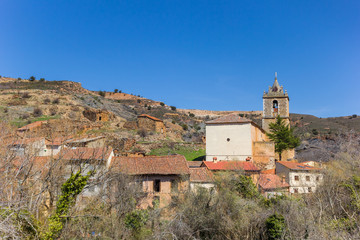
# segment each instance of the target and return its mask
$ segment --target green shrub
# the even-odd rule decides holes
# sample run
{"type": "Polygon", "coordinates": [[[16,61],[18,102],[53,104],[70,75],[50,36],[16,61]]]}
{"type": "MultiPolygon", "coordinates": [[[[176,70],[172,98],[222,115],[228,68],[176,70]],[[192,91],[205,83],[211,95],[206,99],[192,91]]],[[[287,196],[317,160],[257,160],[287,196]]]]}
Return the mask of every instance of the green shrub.
{"type": "Polygon", "coordinates": [[[118,93],[119,90],[118,89],[114,89],[114,93],[118,93]]]}
{"type": "Polygon", "coordinates": [[[44,82],[45,80],[45,78],[40,78],[40,82],[44,82]]]}
{"type": "Polygon", "coordinates": [[[39,108],[35,108],[33,112],[34,117],[39,117],[43,115],[42,110],[39,108]]]}
{"type": "Polygon", "coordinates": [[[284,217],[280,214],[276,214],[276,213],[267,218],[266,223],[266,230],[267,236],[269,240],[273,240],[282,239],[284,231],[286,226],[284,217]]]}
{"type": "Polygon", "coordinates": [[[103,97],[105,97],[106,93],[105,91],[99,91],[98,94],[103,97]]]}
{"type": "Polygon", "coordinates": [[[162,106],[164,106],[166,105],[162,102],[160,102],[161,107],[162,106]]]}
{"type": "Polygon", "coordinates": [[[176,107],[174,106],[170,106],[170,107],[172,111],[176,111],[176,107]]]}
{"type": "Polygon", "coordinates": [[[33,76],[32,76],[28,79],[31,81],[35,81],[37,79],[33,76]]]}

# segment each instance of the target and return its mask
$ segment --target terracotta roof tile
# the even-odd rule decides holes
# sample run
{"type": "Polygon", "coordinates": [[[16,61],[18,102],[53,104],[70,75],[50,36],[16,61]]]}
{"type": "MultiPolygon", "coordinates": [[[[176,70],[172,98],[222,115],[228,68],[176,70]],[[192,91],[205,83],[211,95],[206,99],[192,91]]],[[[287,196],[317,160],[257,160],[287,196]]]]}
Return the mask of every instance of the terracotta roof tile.
{"type": "Polygon", "coordinates": [[[161,121],[162,123],[162,120],[152,116],[146,114],[142,114],[138,116],[138,118],[141,117],[145,117],[151,119],[155,121],[161,121]]]}
{"type": "Polygon", "coordinates": [[[134,157],[126,157],[122,156],[118,157],[114,157],[113,161],[113,170],[122,172],[127,174],[134,175],[189,175],[190,173],[189,169],[187,165],[185,157],[181,155],[170,155],[166,156],[156,156],[134,157]]]}
{"type": "Polygon", "coordinates": [[[261,171],[261,174],[275,174],[275,167],[274,169],[270,169],[261,171]]]}
{"type": "Polygon", "coordinates": [[[201,182],[205,183],[214,182],[212,173],[206,168],[204,167],[200,167],[202,168],[190,168],[190,182],[201,182]]]}
{"type": "Polygon", "coordinates": [[[268,190],[270,189],[285,188],[289,187],[289,184],[284,181],[284,183],[280,177],[274,174],[261,174],[258,181],[258,185],[263,189],[268,190]]]}
{"type": "Polygon", "coordinates": [[[246,171],[257,172],[261,170],[252,163],[253,162],[243,161],[223,161],[215,162],[207,161],[203,161],[203,166],[205,166],[210,170],[242,170],[246,171]]]}
{"type": "Polygon", "coordinates": [[[304,164],[295,162],[285,161],[278,161],[277,163],[282,165],[292,170],[304,170],[302,171],[311,170],[322,170],[319,168],[314,167],[304,164]]]}
{"type": "Polygon", "coordinates": [[[17,129],[17,131],[22,131],[31,130],[35,128],[40,127],[42,124],[48,122],[46,121],[38,121],[31,123],[22,127],[17,129]]]}
{"type": "Polygon", "coordinates": [[[198,168],[202,165],[202,161],[187,161],[187,164],[189,168],[198,168]]]}

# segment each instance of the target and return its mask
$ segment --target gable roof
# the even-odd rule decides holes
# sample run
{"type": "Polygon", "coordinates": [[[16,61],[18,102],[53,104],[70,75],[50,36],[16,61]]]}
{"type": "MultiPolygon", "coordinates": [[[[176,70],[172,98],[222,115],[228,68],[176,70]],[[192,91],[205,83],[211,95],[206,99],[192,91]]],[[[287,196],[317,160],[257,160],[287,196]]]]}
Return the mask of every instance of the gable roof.
{"type": "Polygon", "coordinates": [[[259,168],[255,166],[252,162],[244,161],[223,161],[215,162],[207,161],[203,161],[203,166],[207,167],[210,170],[216,171],[223,170],[229,170],[231,171],[242,170],[246,172],[259,172],[260,170],[259,168]]]}
{"type": "Polygon", "coordinates": [[[258,180],[258,184],[262,189],[267,190],[281,188],[285,188],[289,187],[289,184],[284,181],[284,183],[280,177],[274,174],[261,174],[258,180]]]}
{"type": "Polygon", "coordinates": [[[189,175],[190,173],[189,169],[187,165],[185,157],[181,155],[169,155],[167,156],[156,156],[134,157],[126,157],[122,156],[118,157],[114,157],[112,166],[115,171],[119,171],[131,175],[189,175]]]}
{"type": "Polygon", "coordinates": [[[207,183],[209,183],[214,182],[212,173],[206,168],[204,167],[198,168],[190,168],[190,182],[207,183]]]}
{"type": "Polygon", "coordinates": [[[241,117],[237,114],[231,114],[209,121],[207,121],[206,124],[218,124],[235,123],[251,123],[253,122],[249,119],[241,117]]]}
{"type": "Polygon", "coordinates": [[[187,164],[189,168],[200,168],[201,164],[202,166],[202,161],[187,161],[187,164]]]}
{"type": "Polygon", "coordinates": [[[309,170],[322,170],[319,168],[314,167],[301,163],[286,161],[278,161],[275,163],[280,164],[289,169],[294,170],[308,171],[309,170]]]}
{"type": "Polygon", "coordinates": [[[32,130],[36,128],[41,127],[43,123],[47,123],[47,121],[37,121],[26,125],[22,127],[17,129],[17,131],[27,131],[32,130]]]}
{"type": "Polygon", "coordinates": [[[79,147],[74,149],[68,148],[63,149],[58,155],[58,158],[65,160],[107,160],[110,156],[112,152],[112,147],[95,148],[79,147]]]}
{"type": "Polygon", "coordinates": [[[261,174],[275,174],[275,168],[273,169],[269,169],[261,171],[261,174]]]}
{"type": "Polygon", "coordinates": [[[152,116],[146,114],[142,114],[138,116],[138,118],[141,117],[145,117],[151,119],[155,121],[159,121],[164,122],[162,120],[152,116]]]}

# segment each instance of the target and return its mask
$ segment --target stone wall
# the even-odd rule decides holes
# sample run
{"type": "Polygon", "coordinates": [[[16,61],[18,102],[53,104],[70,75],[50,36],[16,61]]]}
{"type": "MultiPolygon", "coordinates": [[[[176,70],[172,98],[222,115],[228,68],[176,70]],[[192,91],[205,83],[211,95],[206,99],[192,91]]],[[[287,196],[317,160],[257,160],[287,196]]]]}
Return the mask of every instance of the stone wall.
{"type": "Polygon", "coordinates": [[[253,142],[253,160],[256,165],[262,169],[270,169],[275,167],[274,162],[275,155],[275,151],[274,142],[270,142],[258,141],[257,142],[253,142]]]}
{"type": "Polygon", "coordinates": [[[90,121],[97,122],[106,122],[110,120],[115,118],[115,115],[107,111],[99,110],[95,110],[87,109],[83,111],[83,116],[90,120],[90,121]]]}

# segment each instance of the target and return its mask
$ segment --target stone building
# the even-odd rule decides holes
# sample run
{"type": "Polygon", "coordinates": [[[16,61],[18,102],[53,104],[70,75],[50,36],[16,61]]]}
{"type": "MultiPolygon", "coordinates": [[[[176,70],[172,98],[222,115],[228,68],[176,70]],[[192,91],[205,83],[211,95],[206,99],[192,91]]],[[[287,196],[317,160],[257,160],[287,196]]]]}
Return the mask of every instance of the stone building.
{"type": "Polygon", "coordinates": [[[275,172],[280,178],[284,177],[286,182],[289,184],[289,192],[293,194],[302,193],[308,193],[315,192],[318,186],[318,185],[322,183],[323,176],[320,168],[313,167],[300,163],[285,161],[276,161],[276,167],[275,172]]]}
{"type": "Polygon", "coordinates": [[[159,201],[160,208],[161,207],[168,205],[172,199],[177,197],[189,189],[189,184],[190,172],[185,157],[181,155],[170,155],[166,156],[156,156],[134,157],[126,157],[122,156],[118,157],[114,157],[113,162],[112,171],[126,174],[134,177],[134,182],[141,184],[141,189],[148,195],[139,204],[141,208],[146,208],[153,205],[154,200],[159,201]]]}
{"type": "Polygon", "coordinates": [[[166,128],[163,121],[159,119],[152,116],[145,114],[141,114],[143,115],[139,115],[137,119],[138,127],[139,129],[143,129],[151,131],[159,132],[160,133],[164,133],[166,132],[166,128]]]}
{"type": "MultiPolygon", "coordinates": [[[[275,73],[275,79],[273,85],[269,87],[268,92],[264,91],[263,98],[263,108],[262,123],[262,127],[267,133],[269,130],[269,124],[275,122],[277,117],[279,116],[283,119],[286,124],[290,126],[289,103],[289,98],[288,94],[286,90],[284,92],[283,86],[280,86],[277,79],[277,73],[275,73]]],[[[288,150],[283,152],[282,159],[293,159],[295,154],[294,150],[288,150]]]]}
{"type": "Polygon", "coordinates": [[[272,87],[269,87],[268,93],[264,91],[263,98],[263,110],[262,123],[262,127],[265,131],[269,131],[269,124],[275,122],[278,115],[279,116],[284,119],[285,123],[288,124],[290,123],[289,116],[289,97],[287,91],[284,92],[283,87],[279,85],[276,73],[275,75],[275,79],[272,87]]]}
{"type": "Polygon", "coordinates": [[[250,159],[256,163],[265,166],[274,161],[275,154],[273,142],[269,142],[264,130],[252,121],[248,119],[240,117],[238,114],[232,114],[210,121],[206,122],[206,161],[230,161],[234,160],[243,161],[250,159]]]}
{"type": "Polygon", "coordinates": [[[97,122],[107,122],[112,119],[116,117],[115,116],[114,114],[109,112],[105,110],[86,109],[85,109],[83,112],[83,116],[90,120],[90,121],[97,122]]]}
{"type": "Polygon", "coordinates": [[[275,196],[287,195],[289,192],[289,184],[286,182],[285,177],[279,177],[278,175],[272,174],[260,174],[257,184],[259,191],[262,194],[267,198],[271,198],[275,196]]]}

